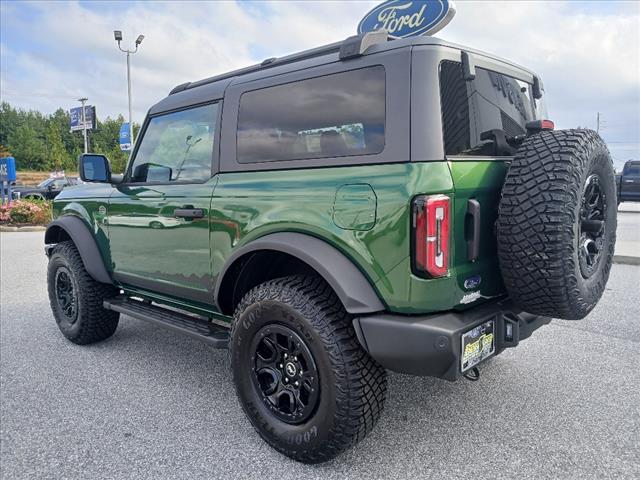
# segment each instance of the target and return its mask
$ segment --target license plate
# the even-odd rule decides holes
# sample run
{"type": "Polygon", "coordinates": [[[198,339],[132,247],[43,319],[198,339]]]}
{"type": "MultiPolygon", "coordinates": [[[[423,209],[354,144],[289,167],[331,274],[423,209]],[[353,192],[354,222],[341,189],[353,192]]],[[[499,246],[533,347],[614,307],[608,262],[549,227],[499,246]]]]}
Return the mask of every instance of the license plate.
{"type": "Polygon", "coordinates": [[[461,371],[463,372],[475,366],[495,353],[495,320],[490,320],[476,327],[462,335],[461,371]]]}

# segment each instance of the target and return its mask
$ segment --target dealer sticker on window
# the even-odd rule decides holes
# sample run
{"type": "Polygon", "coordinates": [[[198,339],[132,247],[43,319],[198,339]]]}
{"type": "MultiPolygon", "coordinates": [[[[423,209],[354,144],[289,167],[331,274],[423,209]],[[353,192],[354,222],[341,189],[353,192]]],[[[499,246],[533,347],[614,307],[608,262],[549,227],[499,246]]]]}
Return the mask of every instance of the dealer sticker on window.
{"type": "Polygon", "coordinates": [[[475,366],[487,358],[495,353],[495,324],[494,320],[490,320],[476,327],[462,335],[461,371],[463,372],[475,366]]]}

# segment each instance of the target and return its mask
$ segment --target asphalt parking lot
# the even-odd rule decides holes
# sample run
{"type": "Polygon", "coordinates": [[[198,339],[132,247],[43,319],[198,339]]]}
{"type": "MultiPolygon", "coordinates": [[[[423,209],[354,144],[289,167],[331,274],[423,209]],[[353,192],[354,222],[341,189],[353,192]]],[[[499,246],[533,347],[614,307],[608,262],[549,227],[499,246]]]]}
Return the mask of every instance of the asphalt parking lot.
{"type": "Polygon", "coordinates": [[[211,349],[202,343],[129,318],[122,318],[117,334],[104,343],[79,348],[62,338],[49,311],[45,281],[46,260],[42,250],[42,233],[1,233],[0,405],[1,473],[2,479],[43,478],[87,479],[232,478],[288,479],[407,478],[640,478],[640,359],[640,266],[615,264],[604,298],[588,318],[581,322],[553,321],[516,349],[510,350],[483,365],[480,382],[451,382],[391,374],[385,413],[374,432],[357,446],[330,463],[311,467],[293,462],[270,449],[251,428],[235,398],[226,352],[211,349]]]}

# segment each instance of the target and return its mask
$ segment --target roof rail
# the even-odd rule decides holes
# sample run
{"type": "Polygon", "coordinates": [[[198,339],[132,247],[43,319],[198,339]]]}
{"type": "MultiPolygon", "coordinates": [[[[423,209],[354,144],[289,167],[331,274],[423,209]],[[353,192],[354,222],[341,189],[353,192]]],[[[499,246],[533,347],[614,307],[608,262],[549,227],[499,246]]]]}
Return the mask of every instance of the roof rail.
{"type": "Polygon", "coordinates": [[[388,31],[384,29],[380,29],[380,30],[367,32],[347,38],[341,44],[339,55],[340,60],[344,60],[357,57],[364,55],[367,49],[372,46],[381,43],[386,43],[389,39],[388,31]]]}
{"type": "Polygon", "coordinates": [[[180,91],[187,89],[191,82],[185,82],[185,83],[178,85],[171,90],[169,94],[170,95],[171,95],[180,91]]]}
{"type": "Polygon", "coordinates": [[[323,46],[278,58],[269,58],[258,64],[201,80],[193,82],[189,82],[181,84],[173,88],[169,94],[170,95],[189,89],[213,83],[222,80],[263,70],[333,53],[339,53],[341,60],[363,55],[366,49],[372,45],[388,41],[388,32],[382,31],[370,32],[356,36],[350,37],[343,41],[323,46]]]}

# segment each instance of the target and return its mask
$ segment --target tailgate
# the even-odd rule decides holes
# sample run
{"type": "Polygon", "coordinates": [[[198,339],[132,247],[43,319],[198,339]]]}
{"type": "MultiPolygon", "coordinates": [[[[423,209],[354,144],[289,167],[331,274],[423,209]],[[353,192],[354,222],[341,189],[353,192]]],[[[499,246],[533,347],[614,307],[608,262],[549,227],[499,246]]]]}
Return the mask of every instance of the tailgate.
{"type": "Polygon", "coordinates": [[[453,211],[453,232],[452,239],[454,246],[451,259],[452,271],[461,289],[467,292],[463,300],[463,304],[472,302],[480,296],[485,297],[493,297],[505,293],[498,262],[495,232],[495,226],[501,190],[508,168],[508,162],[501,160],[476,159],[462,161],[449,161],[455,192],[453,211]],[[479,208],[479,230],[476,234],[470,204],[470,200],[475,201],[479,208]],[[477,256],[474,260],[470,259],[474,237],[477,241],[477,256]]]}

